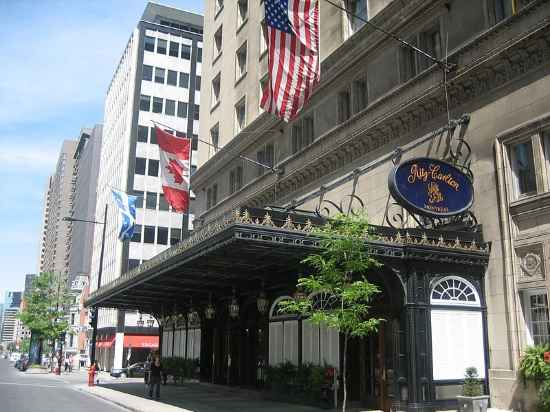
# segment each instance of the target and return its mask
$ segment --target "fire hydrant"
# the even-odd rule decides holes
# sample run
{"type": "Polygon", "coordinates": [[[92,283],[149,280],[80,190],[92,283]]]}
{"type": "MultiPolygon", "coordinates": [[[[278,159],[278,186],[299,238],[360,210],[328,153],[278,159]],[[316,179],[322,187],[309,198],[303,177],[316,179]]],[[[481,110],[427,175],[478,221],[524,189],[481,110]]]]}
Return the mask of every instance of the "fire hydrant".
{"type": "Polygon", "coordinates": [[[88,386],[94,386],[96,369],[95,363],[88,368],[88,386]]]}

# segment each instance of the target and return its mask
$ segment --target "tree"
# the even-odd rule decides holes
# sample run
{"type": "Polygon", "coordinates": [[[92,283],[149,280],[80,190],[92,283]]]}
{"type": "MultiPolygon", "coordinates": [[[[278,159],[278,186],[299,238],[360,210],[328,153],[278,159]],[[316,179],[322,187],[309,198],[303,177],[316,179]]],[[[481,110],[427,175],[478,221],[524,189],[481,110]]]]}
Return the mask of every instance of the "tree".
{"type": "Polygon", "coordinates": [[[348,339],[355,337],[365,337],[377,331],[381,319],[369,317],[369,303],[380,290],[377,286],[367,281],[366,273],[374,267],[379,266],[378,262],[370,257],[366,241],[370,235],[368,222],[365,214],[349,215],[340,214],[329,220],[321,227],[315,230],[314,234],[320,238],[320,252],[308,256],[302,262],[313,268],[312,274],[298,279],[297,289],[304,292],[299,298],[281,302],[282,312],[296,313],[316,324],[322,324],[340,331],[344,339],[344,355],[342,372],[344,393],[342,411],[346,411],[347,393],[347,383],[346,376],[348,339]]]}
{"type": "Polygon", "coordinates": [[[23,311],[19,314],[19,318],[23,323],[40,342],[51,342],[52,344],[63,334],[69,329],[69,325],[65,318],[65,307],[70,303],[71,297],[68,290],[66,279],[61,275],[46,272],[41,274],[33,280],[31,291],[25,297],[25,303],[23,311]]]}

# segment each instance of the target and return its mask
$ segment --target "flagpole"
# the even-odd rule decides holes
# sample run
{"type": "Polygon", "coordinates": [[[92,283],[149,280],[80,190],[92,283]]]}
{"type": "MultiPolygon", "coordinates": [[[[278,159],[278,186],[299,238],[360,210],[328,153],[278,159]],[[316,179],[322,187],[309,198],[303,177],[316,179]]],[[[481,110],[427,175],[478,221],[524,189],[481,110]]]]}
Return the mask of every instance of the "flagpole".
{"type": "MultiPolygon", "coordinates": [[[[238,157],[254,164],[270,170],[273,174],[274,173],[278,172],[278,169],[272,166],[266,165],[262,163],[255,160],[249,158],[239,153],[238,157]]],[[[207,145],[214,148],[216,152],[217,151],[220,150],[220,147],[213,144],[205,141],[199,138],[196,140],[207,145]]],[[[159,125],[165,127],[166,127],[177,132],[180,131],[173,127],[153,120],[150,121],[155,125],[159,125]]]]}

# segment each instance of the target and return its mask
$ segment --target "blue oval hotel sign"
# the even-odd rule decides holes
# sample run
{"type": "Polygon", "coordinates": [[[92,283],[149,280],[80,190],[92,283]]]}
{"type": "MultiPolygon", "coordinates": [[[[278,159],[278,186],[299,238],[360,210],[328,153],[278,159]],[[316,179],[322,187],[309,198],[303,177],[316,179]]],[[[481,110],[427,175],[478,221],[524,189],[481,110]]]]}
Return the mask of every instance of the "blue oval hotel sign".
{"type": "Polygon", "coordinates": [[[472,206],[474,194],[472,182],[468,176],[455,166],[440,160],[429,158],[415,158],[402,163],[393,169],[389,177],[389,190],[396,201],[405,208],[419,214],[432,217],[449,217],[463,213],[472,206]]]}

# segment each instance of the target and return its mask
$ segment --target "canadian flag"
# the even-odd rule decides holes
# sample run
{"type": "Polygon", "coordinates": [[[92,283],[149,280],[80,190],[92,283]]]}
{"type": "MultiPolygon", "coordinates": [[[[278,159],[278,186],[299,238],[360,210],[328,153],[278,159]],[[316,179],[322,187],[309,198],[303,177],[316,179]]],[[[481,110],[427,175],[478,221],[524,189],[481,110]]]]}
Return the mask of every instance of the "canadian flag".
{"type": "Polygon", "coordinates": [[[190,164],[191,144],[191,139],[176,137],[165,131],[155,126],[157,139],[160,150],[160,160],[162,187],[165,199],[175,212],[188,213],[189,205],[190,164]]]}

